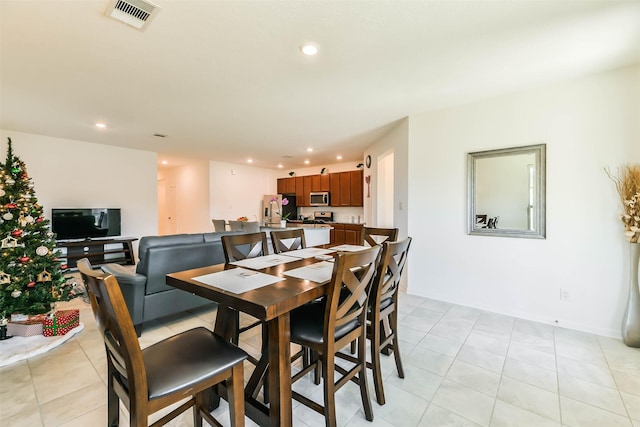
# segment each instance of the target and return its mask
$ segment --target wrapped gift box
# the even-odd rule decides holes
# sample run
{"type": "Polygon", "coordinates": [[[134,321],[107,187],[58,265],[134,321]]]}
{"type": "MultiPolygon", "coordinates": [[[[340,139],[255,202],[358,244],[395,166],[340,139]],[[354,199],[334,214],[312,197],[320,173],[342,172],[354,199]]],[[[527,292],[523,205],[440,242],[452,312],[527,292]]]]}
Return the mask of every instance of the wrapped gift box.
{"type": "Polygon", "coordinates": [[[79,309],[68,310],[56,311],[52,317],[46,318],[43,322],[43,334],[48,337],[62,335],[64,335],[74,328],[79,326],[79,309]]]}
{"type": "Polygon", "coordinates": [[[22,322],[9,322],[7,325],[7,335],[12,336],[17,336],[28,337],[38,335],[43,335],[43,325],[42,320],[27,320],[22,322]]]}

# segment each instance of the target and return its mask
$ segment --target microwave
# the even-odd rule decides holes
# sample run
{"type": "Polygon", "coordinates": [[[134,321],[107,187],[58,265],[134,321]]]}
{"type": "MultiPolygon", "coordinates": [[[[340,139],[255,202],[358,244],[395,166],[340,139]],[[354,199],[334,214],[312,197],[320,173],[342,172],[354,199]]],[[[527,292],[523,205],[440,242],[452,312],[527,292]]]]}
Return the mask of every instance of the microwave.
{"type": "Polygon", "coordinates": [[[310,194],[310,206],[329,206],[330,202],[330,196],[329,192],[313,192],[311,193],[310,194]]]}

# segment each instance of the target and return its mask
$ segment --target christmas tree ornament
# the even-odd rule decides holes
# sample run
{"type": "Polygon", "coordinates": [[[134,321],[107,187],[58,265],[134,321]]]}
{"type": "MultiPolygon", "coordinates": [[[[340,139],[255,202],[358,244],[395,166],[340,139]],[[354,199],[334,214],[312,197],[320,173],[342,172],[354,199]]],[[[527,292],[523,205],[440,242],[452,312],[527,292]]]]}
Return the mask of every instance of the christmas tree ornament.
{"type": "Polygon", "coordinates": [[[44,221],[44,218],[42,217],[38,217],[35,219],[35,223],[40,223],[44,221]]]}
{"type": "Polygon", "coordinates": [[[28,188],[32,188],[34,187],[34,183],[32,182],[30,182],[27,184],[28,188]]]}
{"type": "Polygon", "coordinates": [[[28,214],[25,218],[25,220],[26,220],[28,224],[30,224],[34,223],[34,219],[33,216],[29,215],[28,214]]]}
{"type": "Polygon", "coordinates": [[[38,246],[40,247],[36,248],[36,254],[40,256],[45,256],[49,253],[49,249],[45,246],[38,246]]]}
{"type": "Polygon", "coordinates": [[[30,258],[28,256],[24,255],[18,259],[21,263],[25,264],[25,263],[29,262],[30,258]]]}
{"type": "Polygon", "coordinates": [[[21,170],[17,167],[13,167],[15,168],[12,168],[11,172],[14,174],[16,174],[20,172],[21,170]]]}
{"type": "Polygon", "coordinates": [[[5,212],[7,213],[3,214],[3,219],[9,221],[13,219],[13,214],[9,212],[5,212]]]}
{"type": "Polygon", "coordinates": [[[7,179],[6,179],[5,183],[8,185],[13,185],[15,184],[15,180],[11,179],[13,178],[9,178],[7,179]]]}
{"type": "Polygon", "coordinates": [[[8,203],[4,206],[8,209],[13,209],[17,208],[17,205],[12,201],[8,203]]]}
{"type": "Polygon", "coordinates": [[[2,271],[0,273],[0,284],[6,284],[10,283],[11,279],[11,276],[8,274],[2,271]]]}
{"type": "Polygon", "coordinates": [[[22,294],[23,293],[19,290],[13,290],[10,295],[14,298],[19,298],[22,294]]]}
{"type": "Polygon", "coordinates": [[[27,286],[29,288],[34,288],[36,284],[36,282],[32,281],[28,283],[27,286]]]}
{"type": "Polygon", "coordinates": [[[6,191],[5,193],[4,189],[0,188],[0,197],[2,197],[6,195],[6,191]]]}
{"type": "MultiPolygon", "coordinates": [[[[14,248],[18,246],[17,239],[14,238],[10,236],[9,236],[5,238],[0,242],[0,248],[4,249],[5,248],[14,248]]],[[[5,252],[3,255],[6,256],[9,254],[5,252]]]]}
{"type": "Polygon", "coordinates": [[[11,235],[14,237],[19,237],[23,235],[23,230],[19,229],[16,229],[12,231],[11,235]]]}
{"type": "Polygon", "coordinates": [[[24,214],[21,213],[18,218],[18,223],[21,227],[25,227],[27,224],[26,218],[25,218],[24,214]]]}
{"type": "Polygon", "coordinates": [[[61,264],[60,268],[63,270],[67,270],[68,269],[68,265],[66,264],[61,264]]]}

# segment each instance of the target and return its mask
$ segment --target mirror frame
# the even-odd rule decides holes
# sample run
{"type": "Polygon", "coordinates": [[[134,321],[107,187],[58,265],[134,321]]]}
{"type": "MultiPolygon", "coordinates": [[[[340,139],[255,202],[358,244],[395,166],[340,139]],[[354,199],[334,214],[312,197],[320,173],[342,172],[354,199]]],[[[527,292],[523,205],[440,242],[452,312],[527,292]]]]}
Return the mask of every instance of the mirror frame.
{"type": "Polygon", "coordinates": [[[542,239],[546,239],[546,144],[533,145],[467,153],[467,204],[468,208],[467,219],[467,234],[472,235],[507,237],[542,239]],[[539,208],[535,210],[535,230],[511,229],[500,229],[476,228],[476,162],[481,159],[513,155],[519,154],[535,154],[536,189],[535,202],[539,208]]]}

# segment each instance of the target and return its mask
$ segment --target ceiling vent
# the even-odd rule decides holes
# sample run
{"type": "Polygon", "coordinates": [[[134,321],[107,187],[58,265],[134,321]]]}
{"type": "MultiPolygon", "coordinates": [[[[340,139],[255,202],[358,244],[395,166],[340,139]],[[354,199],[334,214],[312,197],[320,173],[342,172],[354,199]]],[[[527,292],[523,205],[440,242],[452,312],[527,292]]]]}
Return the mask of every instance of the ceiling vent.
{"type": "Polygon", "coordinates": [[[105,14],[106,16],[111,17],[134,27],[142,31],[144,31],[155,16],[160,11],[160,7],[148,1],[138,0],[111,0],[105,14]]]}

